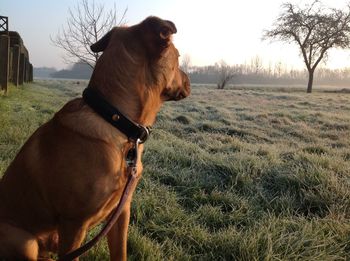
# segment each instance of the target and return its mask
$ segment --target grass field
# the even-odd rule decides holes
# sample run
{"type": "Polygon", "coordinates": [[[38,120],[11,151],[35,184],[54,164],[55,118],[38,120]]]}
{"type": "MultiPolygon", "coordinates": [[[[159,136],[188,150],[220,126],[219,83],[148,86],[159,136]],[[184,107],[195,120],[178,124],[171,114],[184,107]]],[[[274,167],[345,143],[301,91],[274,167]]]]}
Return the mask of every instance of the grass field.
{"type": "MultiPolygon", "coordinates": [[[[350,260],[350,93],[316,91],[311,96],[296,88],[233,88],[226,90],[217,90],[209,86],[193,86],[192,97],[180,102],[172,102],[165,105],[159,115],[151,137],[147,142],[143,159],[145,168],[142,179],[134,197],[128,244],[129,260],[335,260],[350,260]]],[[[34,130],[53,115],[68,100],[81,94],[84,83],[78,86],[72,82],[41,81],[19,88],[11,88],[8,96],[0,96],[0,175],[2,174],[23,143],[34,130]]],[[[107,243],[103,241],[81,260],[108,260],[107,243]]]]}

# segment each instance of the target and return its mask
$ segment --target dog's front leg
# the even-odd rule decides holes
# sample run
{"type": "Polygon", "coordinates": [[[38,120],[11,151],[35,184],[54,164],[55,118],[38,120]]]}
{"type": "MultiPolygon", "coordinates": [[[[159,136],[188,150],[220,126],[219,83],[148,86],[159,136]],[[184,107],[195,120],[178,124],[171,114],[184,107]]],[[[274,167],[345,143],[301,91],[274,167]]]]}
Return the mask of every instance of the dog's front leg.
{"type": "MultiPolygon", "coordinates": [[[[60,224],[58,234],[59,232],[59,256],[61,257],[70,252],[78,248],[79,248],[85,237],[86,233],[87,227],[80,222],[75,222],[65,221],[64,223],[60,224]]],[[[79,260],[80,259],[76,258],[75,261],[79,260]]]]}
{"type": "Polygon", "coordinates": [[[110,253],[110,260],[113,261],[123,261],[127,260],[127,238],[128,228],[130,217],[130,201],[128,201],[125,206],[123,211],[119,217],[117,221],[109,232],[107,236],[108,236],[108,245],[110,253]]]}

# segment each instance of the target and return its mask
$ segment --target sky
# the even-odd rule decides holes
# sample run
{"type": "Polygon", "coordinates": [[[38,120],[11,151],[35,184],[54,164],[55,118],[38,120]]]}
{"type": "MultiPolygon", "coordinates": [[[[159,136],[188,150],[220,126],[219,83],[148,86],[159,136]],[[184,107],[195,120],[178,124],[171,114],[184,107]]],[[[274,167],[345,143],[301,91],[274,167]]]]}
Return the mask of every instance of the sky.
{"type": "MultiPolygon", "coordinates": [[[[236,64],[249,64],[254,57],[259,56],[265,66],[281,63],[289,68],[297,69],[305,68],[296,45],[279,42],[262,41],[263,31],[272,27],[273,23],[280,13],[282,4],[286,0],[270,0],[266,1],[252,0],[158,0],[95,0],[96,3],[103,3],[106,8],[111,8],[115,2],[120,15],[127,7],[126,19],[128,26],[138,23],[148,16],[155,15],[174,22],[178,30],[173,39],[182,56],[186,54],[190,56],[192,65],[211,65],[221,60],[231,65],[236,64]]],[[[53,67],[60,69],[68,67],[62,60],[63,51],[50,43],[50,36],[54,37],[66,22],[69,8],[74,8],[79,0],[0,0],[0,15],[9,16],[9,30],[19,32],[29,52],[31,63],[36,67],[53,67]]],[[[321,66],[332,68],[350,67],[350,51],[338,50],[331,50],[327,63],[321,66]]],[[[341,8],[346,6],[347,0],[322,0],[324,4],[331,7],[341,8]]],[[[309,0],[289,0],[288,2],[300,5],[313,2],[309,0]]]]}

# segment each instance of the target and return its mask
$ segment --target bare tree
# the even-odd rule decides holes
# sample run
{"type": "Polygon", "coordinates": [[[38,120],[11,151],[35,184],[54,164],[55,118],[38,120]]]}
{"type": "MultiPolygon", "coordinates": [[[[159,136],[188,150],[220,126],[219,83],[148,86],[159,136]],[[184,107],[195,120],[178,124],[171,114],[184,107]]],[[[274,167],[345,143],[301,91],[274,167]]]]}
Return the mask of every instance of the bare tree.
{"type": "Polygon", "coordinates": [[[255,74],[259,74],[262,71],[263,67],[263,63],[262,58],[258,55],[257,55],[251,59],[251,66],[252,70],[255,74]]]}
{"type": "Polygon", "coordinates": [[[181,61],[181,66],[180,64],[181,69],[186,73],[189,73],[189,70],[191,66],[191,56],[189,54],[185,54],[180,58],[182,58],[181,61]]]}
{"type": "Polygon", "coordinates": [[[274,72],[275,77],[280,78],[282,76],[283,68],[284,67],[281,61],[277,61],[279,62],[275,63],[274,72]]]}
{"type": "Polygon", "coordinates": [[[350,4],[348,4],[347,9],[342,10],[324,7],[320,1],[316,0],[310,5],[304,7],[300,7],[291,3],[286,3],[282,5],[283,11],[276,21],[271,30],[266,30],[263,37],[265,39],[275,39],[287,42],[295,42],[299,47],[308,72],[309,79],[308,80],[307,92],[311,93],[312,89],[314,74],[316,68],[323,58],[327,57],[327,51],[331,48],[350,48],[350,4]]]}
{"type": "Polygon", "coordinates": [[[58,33],[55,38],[51,38],[51,42],[56,46],[64,50],[66,55],[63,58],[66,63],[73,63],[80,62],[88,64],[90,67],[94,68],[96,62],[99,57],[99,53],[93,53],[90,49],[90,45],[94,43],[109,31],[116,25],[121,25],[125,23],[125,16],[127,11],[127,7],[118,21],[117,20],[117,15],[116,6],[107,11],[103,4],[96,4],[95,1],[81,0],[73,10],[69,8],[69,17],[67,20],[66,26],[62,26],[62,28],[58,33]]]}
{"type": "Polygon", "coordinates": [[[219,89],[224,89],[227,83],[232,80],[235,75],[233,68],[226,63],[226,62],[222,60],[218,63],[220,64],[216,64],[218,70],[219,76],[217,87],[219,89]]]}

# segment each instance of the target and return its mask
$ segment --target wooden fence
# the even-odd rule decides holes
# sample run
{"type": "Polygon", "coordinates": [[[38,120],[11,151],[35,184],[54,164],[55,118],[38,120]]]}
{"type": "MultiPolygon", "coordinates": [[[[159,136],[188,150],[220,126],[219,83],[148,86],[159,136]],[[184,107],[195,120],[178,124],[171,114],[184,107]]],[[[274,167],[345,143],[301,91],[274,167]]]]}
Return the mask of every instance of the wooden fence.
{"type": "Polygon", "coordinates": [[[24,45],[21,36],[17,32],[8,30],[8,17],[0,16],[0,81],[1,89],[6,92],[8,87],[8,82],[12,82],[16,86],[21,85],[25,82],[29,82],[33,81],[33,67],[29,60],[29,55],[28,51],[24,45]]]}

